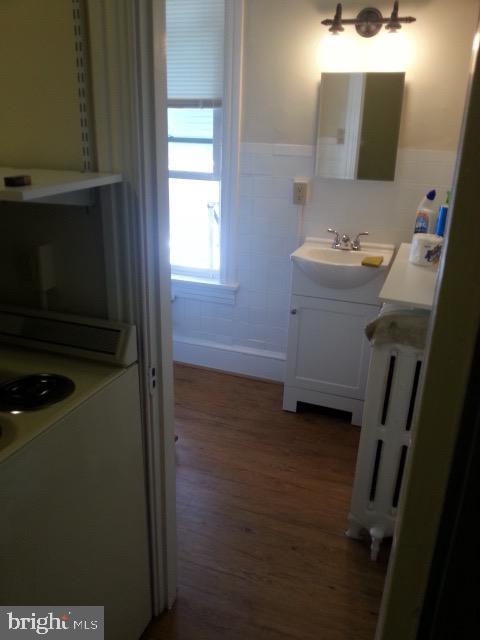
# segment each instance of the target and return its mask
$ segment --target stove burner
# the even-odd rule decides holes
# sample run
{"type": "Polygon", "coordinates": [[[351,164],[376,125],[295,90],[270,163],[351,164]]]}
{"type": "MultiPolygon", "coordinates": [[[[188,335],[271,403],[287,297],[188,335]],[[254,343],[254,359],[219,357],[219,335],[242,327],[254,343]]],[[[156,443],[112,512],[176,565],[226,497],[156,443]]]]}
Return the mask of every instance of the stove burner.
{"type": "Polygon", "coordinates": [[[28,411],[38,409],[59,402],[72,394],[75,388],[74,382],[68,378],[60,375],[47,373],[41,373],[24,376],[11,380],[0,385],[0,411],[15,412],[28,411]]]}

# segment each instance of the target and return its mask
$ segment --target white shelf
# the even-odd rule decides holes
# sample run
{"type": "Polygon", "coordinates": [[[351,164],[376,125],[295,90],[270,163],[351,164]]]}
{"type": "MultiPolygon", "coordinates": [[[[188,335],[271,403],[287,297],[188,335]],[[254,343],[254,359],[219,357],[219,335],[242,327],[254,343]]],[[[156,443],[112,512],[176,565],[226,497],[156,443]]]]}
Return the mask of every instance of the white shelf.
{"type": "Polygon", "coordinates": [[[122,178],[121,174],[93,173],[70,171],[4,167],[0,167],[0,201],[27,202],[56,195],[69,193],[82,190],[105,186],[121,182],[122,178]],[[31,176],[32,184],[28,186],[18,187],[4,187],[4,176],[27,175],[31,176]]]}
{"type": "Polygon", "coordinates": [[[391,268],[384,285],[379,296],[381,301],[387,303],[395,303],[418,308],[428,309],[432,309],[437,274],[437,270],[432,268],[415,265],[409,262],[410,244],[403,243],[400,248],[391,268]]]}

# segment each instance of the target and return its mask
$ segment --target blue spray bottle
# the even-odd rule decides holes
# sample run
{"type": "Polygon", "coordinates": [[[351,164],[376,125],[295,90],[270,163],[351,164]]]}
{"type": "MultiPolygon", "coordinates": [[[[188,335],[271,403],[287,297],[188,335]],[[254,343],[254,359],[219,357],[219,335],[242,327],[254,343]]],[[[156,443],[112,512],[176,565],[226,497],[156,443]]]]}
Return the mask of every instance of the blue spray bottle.
{"type": "Polygon", "coordinates": [[[435,234],[439,236],[444,236],[446,224],[447,216],[449,208],[449,204],[451,196],[451,192],[447,190],[447,196],[445,204],[441,205],[440,207],[438,216],[435,228],[435,234]]]}

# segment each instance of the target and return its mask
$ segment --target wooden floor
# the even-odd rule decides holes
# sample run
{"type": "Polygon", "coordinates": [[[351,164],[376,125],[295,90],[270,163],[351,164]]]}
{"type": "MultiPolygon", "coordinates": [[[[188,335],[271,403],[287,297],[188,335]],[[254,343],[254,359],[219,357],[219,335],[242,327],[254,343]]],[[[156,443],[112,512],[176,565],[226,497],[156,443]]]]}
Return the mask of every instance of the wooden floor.
{"type": "Polygon", "coordinates": [[[179,551],[178,599],[174,610],[153,622],[143,636],[144,640],[373,640],[386,566],[385,551],[377,564],[369,560],[367,544],[344,537],[360,430],[349,425],[344,416],[308,409],[293,415],[281,410],[282,386],[179,365],[176,365],[176,379],[178,535],[179,551]]]}

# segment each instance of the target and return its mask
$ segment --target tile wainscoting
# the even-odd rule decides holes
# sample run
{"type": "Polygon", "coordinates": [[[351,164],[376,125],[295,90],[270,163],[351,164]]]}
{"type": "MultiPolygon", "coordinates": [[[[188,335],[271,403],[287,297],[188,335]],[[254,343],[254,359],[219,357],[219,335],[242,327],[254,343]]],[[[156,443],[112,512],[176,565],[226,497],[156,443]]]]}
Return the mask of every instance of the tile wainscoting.
{"type": "MultiPolygon", "coordinates": [[[[243,143],[241,150],[240,194],[237,231],[237,279],[240,285],[234,305],[202,301],[178,296],[172,301],[175,360],[275,380],[283,380],[289,311],[290,255],[299,244],[301,208],[292,204],[292,183],[295,178],[312,178],[314,171],[314,148],[309,146],[275,144],[243,143]]],[[[330,179],[315,179],[311,184],[311,202],[304,208],[303,236],[326,236],[326,227],[333,226],[343,233],[355,234],[360,231],[369,231],[371,241],[399,244],[410,241],[417,203],[429,189],[438,189],[436,205],[440,204],[452,183],[456,152],[408,149],[400,149],[395,182],[349,181],[330,179]]]]}

